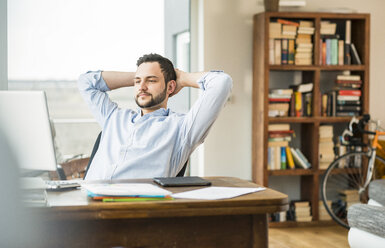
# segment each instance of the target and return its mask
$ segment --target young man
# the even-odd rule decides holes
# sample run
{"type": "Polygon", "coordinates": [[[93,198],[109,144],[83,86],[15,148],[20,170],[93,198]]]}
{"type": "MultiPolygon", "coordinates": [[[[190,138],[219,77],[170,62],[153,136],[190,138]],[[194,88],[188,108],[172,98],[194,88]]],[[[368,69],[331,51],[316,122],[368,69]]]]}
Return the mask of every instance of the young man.
{"type": "Polygon", "coordinates": [[[208,72],[188,73],[175,69],[168,59],[156,54],[147,54],[137,60],[137,72],[112,72],[106,71],[88,72],[80,76],[78,84],[80,92],[102,129],[102,136],[98,150],[87,173],[86,179],[141,178],[176,176],[197,146],[203,142],[216,118],[226,102],[232,87],[232,80],[227,74],[217,71],[208,72]],[[172,112],[167,106],[168,98],[178,93],[184,87],[200,88],[203,92],[187,114],[180,114],[172,112]],[[122,87],[134,87],[134,97],[139,108],[135,110],[118,108],[117,104],[110,100],[106,91],[117,89],[122,87]]]}

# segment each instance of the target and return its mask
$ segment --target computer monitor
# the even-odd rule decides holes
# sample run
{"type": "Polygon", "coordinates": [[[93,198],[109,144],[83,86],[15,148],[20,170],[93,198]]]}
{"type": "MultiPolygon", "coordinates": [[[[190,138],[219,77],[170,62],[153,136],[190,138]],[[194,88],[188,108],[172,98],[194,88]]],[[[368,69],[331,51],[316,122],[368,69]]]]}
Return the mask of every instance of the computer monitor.
{"type": "Polygon", "coordinates": [[[43,91],[0,91],[0,125],[8,139],[11,148],[18,159],[18,163],[23,172],[30,171],[57,171],[57,166],[54,145],[51,128],[45,92],[43,91]]]}

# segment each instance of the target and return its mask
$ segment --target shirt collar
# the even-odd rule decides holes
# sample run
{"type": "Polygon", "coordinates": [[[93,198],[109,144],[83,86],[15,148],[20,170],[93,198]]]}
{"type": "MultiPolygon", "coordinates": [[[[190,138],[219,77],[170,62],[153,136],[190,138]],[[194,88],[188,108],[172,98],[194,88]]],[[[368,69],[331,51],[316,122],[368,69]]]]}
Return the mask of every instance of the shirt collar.
{"type": "Polygon", "coordinates": [[[141,108],[137,108],[137,114],[135,120],[134,118],[134,122],[136,122],[142,119],[145,120],[153,116],[168,116],[170,111],[170,110],[168,107],[167,109],[163,108],[157,109],[157,110],[150,113],[146,114],[142,116],[141,108]]]}

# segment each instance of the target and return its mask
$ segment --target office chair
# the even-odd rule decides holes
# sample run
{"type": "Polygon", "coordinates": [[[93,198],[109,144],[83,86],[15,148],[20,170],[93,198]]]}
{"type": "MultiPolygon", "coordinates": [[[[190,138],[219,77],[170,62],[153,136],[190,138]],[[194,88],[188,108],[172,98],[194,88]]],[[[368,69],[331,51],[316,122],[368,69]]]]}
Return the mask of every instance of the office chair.
{"type": "MultiPolygon", "coordinates": [[[[97,151],[99,146],[102,133],[101,131],[98,135],[91,153],[88,164],[86,168],[86,170],[84,174],[84,178],[83,178],[84,180],[86,176],[92,161],[97,151]]],[[[188,159],[182,168],[179,172],[176,177],[184,177],[185,172],[188,164],[188,159]]]]}

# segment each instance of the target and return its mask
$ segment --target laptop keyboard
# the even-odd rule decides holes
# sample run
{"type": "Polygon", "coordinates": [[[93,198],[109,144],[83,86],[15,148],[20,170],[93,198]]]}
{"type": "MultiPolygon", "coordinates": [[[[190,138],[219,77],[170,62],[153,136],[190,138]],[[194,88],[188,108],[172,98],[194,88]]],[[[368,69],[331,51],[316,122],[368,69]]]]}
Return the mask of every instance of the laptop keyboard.
{"type": "Polygon", "coordinates": [[[74,180],[48,180],[50,181],[45,181],[45,182],[47,189],[63,189],[76,188],[81,186],[79,182],[74,180]]]}

